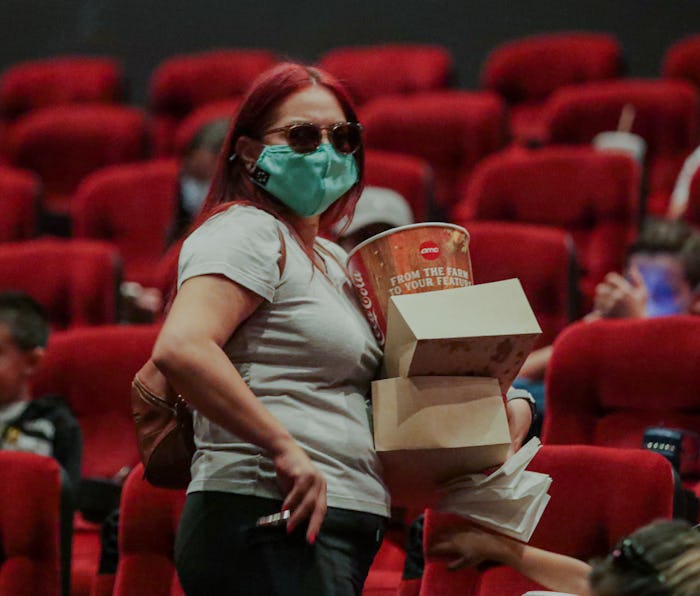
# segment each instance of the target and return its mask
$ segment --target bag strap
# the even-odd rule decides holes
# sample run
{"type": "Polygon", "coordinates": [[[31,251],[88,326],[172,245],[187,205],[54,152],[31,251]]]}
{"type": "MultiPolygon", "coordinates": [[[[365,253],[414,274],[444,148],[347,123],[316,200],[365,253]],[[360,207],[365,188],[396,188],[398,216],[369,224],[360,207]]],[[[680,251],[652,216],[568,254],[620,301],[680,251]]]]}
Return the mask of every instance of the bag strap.
{"type": "Polygon", "coordinates": [[[281,280],[286,264],[287,253],[286,246],[286,242],[283,233],[279,227],[277,227],[277,230],[280,242],[280,256],[278,261],[279,275],[281,280]]]}

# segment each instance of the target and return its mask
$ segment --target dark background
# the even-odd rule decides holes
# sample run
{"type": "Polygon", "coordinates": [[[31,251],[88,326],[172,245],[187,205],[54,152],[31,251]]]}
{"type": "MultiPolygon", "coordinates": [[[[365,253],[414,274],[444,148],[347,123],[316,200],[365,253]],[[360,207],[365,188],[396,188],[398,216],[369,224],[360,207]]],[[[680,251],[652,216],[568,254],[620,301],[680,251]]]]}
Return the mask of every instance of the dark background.
{"type": "Polygon", "coordinates": [[[451,50],[455,61],[459,86],[476,88],[480,66],[490,49],[506,40],[536,33],[561,30],[587,30],[613,33],[623,43],[630,76],[658,76],[664,50],[675,40],[700,30],[700,0],[453,0],[407,0],[403,2],[342,0],[233,0],[228,2],[208,0],[2,0],[0,27],[0,71],[17,61],[67,53],[109,54],[122,60],[130,85],[129,99],[136,104],[146,104],[148,77],[159,62],[170,55],[222,47],[270,48],[293,58],[314,62],[329,47],[387,42],[417,42],[442,44],[451,50]]]}

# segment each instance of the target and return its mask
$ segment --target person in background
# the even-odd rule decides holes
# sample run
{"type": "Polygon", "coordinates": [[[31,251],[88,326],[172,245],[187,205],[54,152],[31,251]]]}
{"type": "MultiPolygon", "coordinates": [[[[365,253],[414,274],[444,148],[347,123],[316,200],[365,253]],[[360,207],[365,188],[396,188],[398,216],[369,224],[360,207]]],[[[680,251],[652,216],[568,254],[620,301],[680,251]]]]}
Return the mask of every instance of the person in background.
{"type": "Polygon", "coordinates": [[[686,211],[689,199],[690,188],[693,177],[700,166],[700,147],[697,147],[686,159],[681,169],[671,194],[667,213],[667,217],[671,219],[678,219],[682,218],[686,211]]]}
{"type": "MultiPolygon", "coordinates": [[[[70,578],[72,531],[76,496],[81,475],[82,437],[78,423],[65,402],[58,396],[44,396],[32,399],[30,385],[38,366],[43,359],[49,335],[48,319],[43,307],[25,293],[13,291],[2,291],[0,295],[0,449],[27,452],[54,458],[61,466],[61,483],[60,540],[62,589],[64,594],[68,594],[70,587],[70,578]]],[[[4,557],[0,551],[0,561],[4,557]]]]}
{"type": "Polygon", "coordinates": [[[185,148],[181,157],[178,199],[172,224],[167,234],[167,245],[169,246],[181,239],[194,220],[199,214],[215,174],[219,155],[230,125],[230,119],[220,118],[204,124],[195,134],[185,148]]]}
{"type": "Polygon", "coordinates": [[[429,554],[437,556],[458,556],[449,565],[450,569],[477,565],[485,561],[493,561],[507,565],[548,589],[583,596],[695,596],[700,593],[700,531],[685,521],[659,520],[639,529],[621,540],[608,556],[588,564],[568,556],[557,554],[518,542],[504,536],[485,532],[475,527],[467,530],[449,530],[437,536],[434,543],[429,546],[429,554]]]}
{"type": "MultiPolygon", "coordinates": [[[[583,320],[590,322],[605,318],[640,318],[679,314],[700,314],[700,233],[683,222],[658,219],[649,219],[643,226],[637,239],[629,249],[624,275],[614,272],[608,273],[603,281],[595,288],[593,309],[583,320]]],[[[546,346],[532,353],[525,362],[514,385],[530,391],[537,398],[539,410],[544,411],[544,380],[546,369],[552,353],[552,346],[546,346]]]]}
{"type": "Polygon", "coordinates": [[[64,401],[59,396],[47,396],[31,399],[30,384],[36,369],[44,356],[49,333],[48,320],[43,308],[29,296],[21,292],[5,291],[0,293],[0,448],[4,450],[23,451],[52,457],[58,461],[74,489],[79,482],[81,474],[82,439],[78,423],[64,401]]]}

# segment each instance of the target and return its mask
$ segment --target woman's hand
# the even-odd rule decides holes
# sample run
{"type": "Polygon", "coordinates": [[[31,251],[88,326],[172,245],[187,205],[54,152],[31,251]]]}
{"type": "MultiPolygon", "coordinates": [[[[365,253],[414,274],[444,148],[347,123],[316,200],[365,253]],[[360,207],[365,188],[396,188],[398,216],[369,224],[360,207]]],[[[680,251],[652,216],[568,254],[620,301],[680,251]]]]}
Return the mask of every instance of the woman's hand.
{"type": "Polygon", "coordinates": [[[286,441],[278,453],[273,456],[273,460],[279,486],[285,496],[281,510],[290,510],[290,517],[287,523],[287,531],[291,532],[301,521],[308,518],[307,540],[310,544],[314,543],[326,513],[327,506],[326,499],[326,482],[320,471],[316,468],[307,455],[294,441],[286,441]]]}

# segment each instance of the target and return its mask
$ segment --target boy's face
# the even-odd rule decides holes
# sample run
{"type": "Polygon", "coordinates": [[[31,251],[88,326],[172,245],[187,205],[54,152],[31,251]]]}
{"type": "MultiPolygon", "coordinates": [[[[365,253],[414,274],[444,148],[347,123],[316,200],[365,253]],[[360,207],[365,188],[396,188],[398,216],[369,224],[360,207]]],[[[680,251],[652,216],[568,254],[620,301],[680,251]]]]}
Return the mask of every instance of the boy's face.
{"type": "Polygon", "coordinates": [[[636,266],[643,278],[648,293],[647,306],[647,316],[658,316],[676,314],[685,314],[690,312],[693,295],[692,289],[686,278],[682,261],[674,255],[663,253],[655,254],[640,253],[630,256],[629,266],[636,266]]]}
{"type": "Polygon", "coordinates": [[[32,350],[22,350],[17,346],[12,337],[8,326],[4,323],[0,323],[0,406],[27,398],[28,381],[33,373],[38,362],[38,352],[42,349],[32,350]]]}

